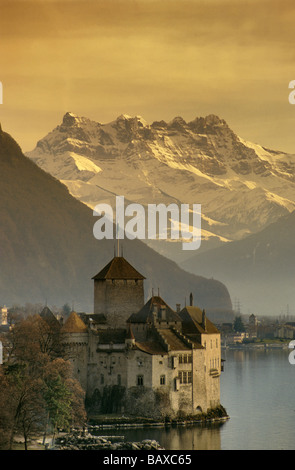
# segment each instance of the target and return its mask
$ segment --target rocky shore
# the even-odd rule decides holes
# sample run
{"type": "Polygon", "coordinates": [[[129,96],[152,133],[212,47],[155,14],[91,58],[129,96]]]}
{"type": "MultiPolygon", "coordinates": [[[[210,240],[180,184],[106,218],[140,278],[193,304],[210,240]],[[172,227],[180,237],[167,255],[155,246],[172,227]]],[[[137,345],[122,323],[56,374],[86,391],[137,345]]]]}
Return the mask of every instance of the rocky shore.
{"type": "Polygon", "coordinates": [[[157,441],[147,439],[140,442],[126,442],[124,436],[95,436],[89,433],[81,432],[74,432],[57,438],[56,437],[53,447],[50,448],[53,450],[110,450],[114,451],[121,450],[164,450],[157,441]]]}
{"type": "Polygon", "coordinates": [[[225,409],[221,405],[216,408],[211,410],[207,413],[201,413],[197,415],[174,419],[155,420],[151,418],[119,416],[92,416],[84,430],[76,429],[69,433],[61,435],[55,438],[54,444],[49,447],[53,450],[154,450],[166,450],[155,440],[146,439],[140,442],[127,442],[123,435],[107,436],[102,435],[103,430],[136,428],[153,427],[187,426],[198,425],[221,424],[229,418],[225,409]]]}

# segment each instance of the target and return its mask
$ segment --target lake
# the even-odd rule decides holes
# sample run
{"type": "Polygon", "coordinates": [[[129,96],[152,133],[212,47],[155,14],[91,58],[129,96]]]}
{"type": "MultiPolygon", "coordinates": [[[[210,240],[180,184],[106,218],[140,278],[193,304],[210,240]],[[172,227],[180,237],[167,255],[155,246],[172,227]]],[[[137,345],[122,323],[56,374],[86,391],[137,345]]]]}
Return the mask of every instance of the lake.
{"type": "Polygon", "coordinates": [[[226,409],[230,417],[228,421],[220,425],[168,428],[156,428],[125,430],[120,430],[119,434],[124,435],[127,441],[140,441],[144,439],[156,439],[166,450],[293,450],[295,446],[295,365],[290,364],[288,358],[290,350],[261,350],[247,349],[233,350],[223,350],[222,356],[225,360],[225,366],[221,376],[221,403],[226,409]]]}

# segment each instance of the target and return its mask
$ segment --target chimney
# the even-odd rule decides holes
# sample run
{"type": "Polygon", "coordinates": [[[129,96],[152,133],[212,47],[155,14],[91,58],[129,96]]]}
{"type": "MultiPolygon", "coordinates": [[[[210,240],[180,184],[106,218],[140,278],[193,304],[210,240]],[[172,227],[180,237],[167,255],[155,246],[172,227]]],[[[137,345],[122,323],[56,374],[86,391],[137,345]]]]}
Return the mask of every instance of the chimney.
{"type": "Polygon", "coordinates": [[[181,308],[181,304],[177,303],[176,306],[176,312],[179,313],[181,308]]]}
{"type": "Polygon", "coordinates": [[[206,314],[204,309],[203,308],[202,315],[202,327],[206,332],[206,314]]]}
{"type": "Polygon", "coordinates": [[[193,306],[193,295],[194,294],[190,293],[190,306],[193,306]]]}

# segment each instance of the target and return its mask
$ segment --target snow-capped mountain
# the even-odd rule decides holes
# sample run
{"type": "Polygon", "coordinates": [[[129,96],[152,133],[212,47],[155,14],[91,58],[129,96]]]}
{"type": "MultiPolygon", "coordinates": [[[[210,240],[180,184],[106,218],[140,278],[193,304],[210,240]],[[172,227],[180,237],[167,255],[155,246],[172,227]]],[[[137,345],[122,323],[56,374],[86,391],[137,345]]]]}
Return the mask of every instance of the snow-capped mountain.
{"type": "MultiPolygon", "coordinates": [[[[2,179],[0,187],[0,216],[2,223],[0,234],[0,257],[1,261],[0,294],[1,301],[9,306],[48,301],[50,305],[62,306],[66,303],[73,304],[78,311],[93,312],[93,282],[91,278],[109,262],[114,255],[114,240],[96,240],[92,234],[93,217],[91,209],[70,195],[66,187],[25,157],[16,141],[8,134],[2,131],[0,124],[0,172],[2,179]]],[[[125,240],[124,245],[124,256],[145,278],[145,291],[146,301],[152,294],[153,288],[160,290],[161,295],[172,308],[179,302],[183,306],[191,291],[201,308],[206,308],[210,318],[231,315],[231,299],[225,286],[218,281],[194,275],[184,271],[174,262],[160,255],[139,240],[125,240]]]]}
{"type": "MultiPolygon", "coordinates": [[[[37,165],[64,183],[72,195],[93,209],[100,202],[114,203],[114,195],[123,195],[128,202],[135,202],[144,205],[151,203],[202,204],[202,249],[241,239],[262,229],[295,209],[295,156],[265,148],[242,139],[233,132],[224,120],[214,115],[198,118],[188,123],[179,116],[168,122],[160,121],[149,124],[140,116],[122,115],[112,122],[103,124],[66,112],[61,124],[38,142],[35,149],[26,153],[37,165]]],[[[192,253],[182,251],[179,243],[154,242],[146,240],[153,248],[178,261],[192,253]]]]}

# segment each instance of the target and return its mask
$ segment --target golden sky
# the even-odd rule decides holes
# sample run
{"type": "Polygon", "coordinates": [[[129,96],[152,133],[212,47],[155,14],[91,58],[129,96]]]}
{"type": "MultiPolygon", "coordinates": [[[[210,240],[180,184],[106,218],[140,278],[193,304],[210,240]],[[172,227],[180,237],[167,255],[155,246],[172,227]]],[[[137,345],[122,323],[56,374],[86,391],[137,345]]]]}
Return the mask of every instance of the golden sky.
{"type": "Polygon", "coordinates": [[[3,85],[3,102],[0,106],[0,121],[4,130],[12,134],[24,151],[33,150],[37,141],[60,123],[67,110],[105,124],[121,114],[140,115],[149,123],[163,119],[168,121],[179,115],[188,121],[200,116],[216,114],[225,119],[233,130],[242,137],[268,147],[295,153],[295,106],[288,102],[288,83],[295,78],[295,0],[46,0],[0,0],[0,80],[3,85]]]}

